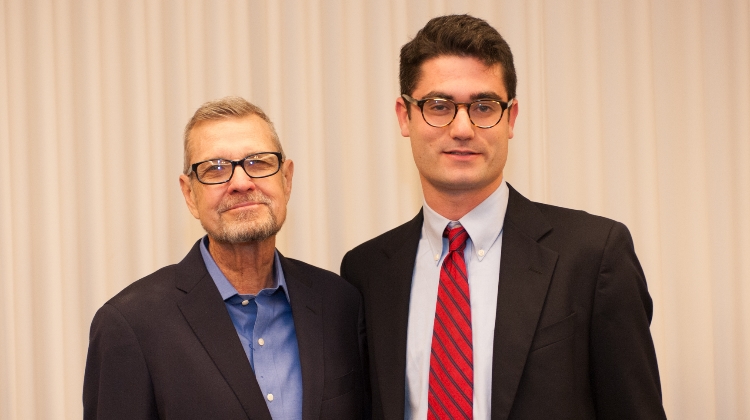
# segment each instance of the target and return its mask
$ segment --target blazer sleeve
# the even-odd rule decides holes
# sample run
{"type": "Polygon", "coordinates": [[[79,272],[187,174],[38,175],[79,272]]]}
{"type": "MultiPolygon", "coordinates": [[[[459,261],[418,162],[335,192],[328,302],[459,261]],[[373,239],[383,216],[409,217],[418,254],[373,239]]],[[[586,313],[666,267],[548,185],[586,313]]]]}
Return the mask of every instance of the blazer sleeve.
{"type": "Polygon", "coordinates": [[[655,351],[649,328],[653,312],[653,305],[647,289],[645,277],[634,251],[633,241],[627,228],[622,223],[615,223],[609,234],[601,260],[596,286],[592,313],[590,350],[591,360],[591,376],[598,419],[661,419],[666,418],[663,408],[660,383],[655,351]]]}
{"type": "Polygon", "coordinates": [[[363,393],[364,394],[363,415],[363,419],[368,420],[372,418],[372,406],[369,376],[369,358],[367,344],[367,339],[364,315],[364,305],[362,297],[360,296],[358,319],[358,333],[360,357],[361,365],[363,393]]]}
{"type": "Polygon", "coordinates": [[[83,397],[84,419],[159,419],[153,389],[146,361],[135,333],[120,312],[113,305],[105,304],[96,314],[91,325],[89,346],[84,377],[83,397]]]}

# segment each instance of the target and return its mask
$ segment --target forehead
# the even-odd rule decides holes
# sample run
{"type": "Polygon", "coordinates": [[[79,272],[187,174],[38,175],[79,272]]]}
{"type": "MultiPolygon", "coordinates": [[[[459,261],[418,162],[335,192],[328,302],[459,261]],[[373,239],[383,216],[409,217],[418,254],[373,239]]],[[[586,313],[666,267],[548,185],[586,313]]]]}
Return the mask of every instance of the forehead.
{"type": "Polygon", "coordinates": [[[256,152],[277,151],[273,141],[273,135],[267,123],[256,115],[242,117],[233,117],[214,120],[201,121],[194,126],[190,134],[191,161],[198,161],[216,158],[223,158],[235,160],[256,152]]]}
{"type": "Polygon", "coordinates": [[[467,100],[474,94],[492,92],[504,100],[508,99],[503,80],[502,66],[498,63],[490,66],[485,65],[482,61],[474,57],[465,57],[446,55],[427,60],[420,66],[420,76],[413,95],[416,98],[420,98],[429,93],[440,93],[450,96],[457,100],[467,100]]]}

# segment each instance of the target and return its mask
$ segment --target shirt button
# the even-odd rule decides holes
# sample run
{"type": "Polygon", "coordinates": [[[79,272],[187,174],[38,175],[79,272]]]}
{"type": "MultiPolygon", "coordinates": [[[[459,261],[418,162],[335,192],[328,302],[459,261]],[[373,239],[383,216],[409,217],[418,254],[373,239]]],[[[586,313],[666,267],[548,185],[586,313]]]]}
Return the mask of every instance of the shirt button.
{"type": "Polygon", "coordinates": [[[482,249],[481,248],[478,252],[478,254],[481,258],[482,257],[485,255],[485,251],[482,249]]]}
{"type": "Polygon", "coordinates": [[[438,261],[440,257],[440,254],[435,254],[434,259],[436,261],[438,261]]]}
{"type": "Polygon", "coordinates": [[[266,343],[265,342],[263,338],[259,338],[258,340],[258,344],[261,346],[262,346],[266,343]]]}
{"type": "Polygon", "coordinates": [[[271,395],[270,392],[267,396],[268,401],[273,401],[274,397],[272,393],[271,395]]]}
{"type": "Polygon", "coordinates": [[[242,305],[245,306],[249,304],[249,300],[244,300],[243,302],[242,300],[242,305]]]}

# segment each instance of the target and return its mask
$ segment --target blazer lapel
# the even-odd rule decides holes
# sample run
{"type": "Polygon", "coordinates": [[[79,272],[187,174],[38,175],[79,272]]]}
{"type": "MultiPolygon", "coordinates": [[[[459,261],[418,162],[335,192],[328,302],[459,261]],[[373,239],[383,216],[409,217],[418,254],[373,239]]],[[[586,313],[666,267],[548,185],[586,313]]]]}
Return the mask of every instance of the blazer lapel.
{"type": "Polygon", "coordinates": [[[494,339],[492,385],[491,419],[504,419],[508,417],[512,406],[545,299],[551,278],[558,258],[558,254],[538,244],[538,240],[552,229],[537,207],[509,186],[510,194],[503,230],[502,249],[494,339]]]}
{"type": "Polygon", "coordinates": [[[281,263],[289,293],[299,352],[303,386],[302,418],[307,420],[318,419],[320,415],[324,384],[324,350],[322,341],[323,329],[322,296],[312,287],[311,280],[294,268],[285,257],[279,253],[281,263]]]}
{"type": "Polygon", "coordinates": [[[416,254],[421,233],[423,217],[421,210],[418,215],[391,236],[382,249],[385,254],[372,257],[382,261],[366,286],[371,306],[378,309],[369,312],[368,316],[378,318],[367,321],[367,335],[372,337],[374,355],[370,359],[370,363],[375,365],[378,382],[383,403],[384,417],[390,419],[404,419],[407,327],[411,286],[416,254]]]}
{"type": "Polygon", "coordinates": [[[178,303],[179,308],[203,346],[235,394],[250,419],[272,420],[261,391],[223,301],[215,284],[206,269],[200,251],[198,242],[178,267],[176,286],[187,294],[178,303]]]}

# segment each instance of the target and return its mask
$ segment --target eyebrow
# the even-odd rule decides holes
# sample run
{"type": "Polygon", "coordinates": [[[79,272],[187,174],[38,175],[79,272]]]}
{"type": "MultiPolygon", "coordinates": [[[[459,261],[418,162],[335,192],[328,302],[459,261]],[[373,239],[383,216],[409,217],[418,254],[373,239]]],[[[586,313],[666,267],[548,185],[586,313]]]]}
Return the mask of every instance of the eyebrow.
{"type": "MultiPolygon", "coordinates": [[[[490,91],[486,91],[484,92],[479,92],[475,93],[470,96],[470,101],[485,99],[495,100],[503,102],[508,102],[499,95],[494,92],[490,91]]],[[[444,99],[455,100],[455,96],[439,91],[430,91],[422,98],[440,98],[444,99]]]]}
{"type": "MultiPolygon", "coordinates": [[[[267,153],[281,153],[279,152],[266,151],[264,152],[253,152],[237,160],[242,160],[255,155],[267,153]]],[[[202,162],[217,160],[222,160],[233,161],[233,159],[231,159],[224,157],[214,157],[216,158],[211,158],[203,160],[202,162]]]]}

